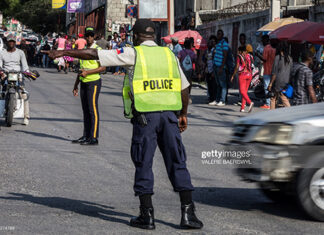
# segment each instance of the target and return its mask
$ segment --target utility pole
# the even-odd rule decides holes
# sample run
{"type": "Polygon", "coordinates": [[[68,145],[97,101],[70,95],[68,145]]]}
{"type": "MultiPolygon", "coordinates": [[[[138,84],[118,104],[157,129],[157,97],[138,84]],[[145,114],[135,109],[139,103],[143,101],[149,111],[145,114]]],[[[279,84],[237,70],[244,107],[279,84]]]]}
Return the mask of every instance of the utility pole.
{"type": "Polygon", "coordinates": [[[169,0],[169,28],[170,26],[169,30],[169,34],[174,34],[175,30],[175,16],[174,1],[176,0],[169,0]]]}
{"type": "Polygon", "coordinates": [[[271,11],[270,20],[271,22],[275,20],[280,19],[280,8],[281,10],[280,0],[272,0],[271,3],[271,11]]]}

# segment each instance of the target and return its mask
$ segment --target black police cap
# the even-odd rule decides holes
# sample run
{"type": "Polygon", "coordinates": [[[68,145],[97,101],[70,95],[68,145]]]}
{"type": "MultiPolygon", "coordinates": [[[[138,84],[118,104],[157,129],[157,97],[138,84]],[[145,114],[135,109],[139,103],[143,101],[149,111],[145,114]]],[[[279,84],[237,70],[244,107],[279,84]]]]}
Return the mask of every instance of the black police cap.
{"type": "Polygon", "coordinates": [[[135,33],[147,34],[151,35],[155,34],[155,23],[148,19],[138,19],[134,25],[132,30],[134,34],[135,33]],[[152,31],[148,31],[150,27],[151,28],[153,29],[153,33],[152,31]]]}

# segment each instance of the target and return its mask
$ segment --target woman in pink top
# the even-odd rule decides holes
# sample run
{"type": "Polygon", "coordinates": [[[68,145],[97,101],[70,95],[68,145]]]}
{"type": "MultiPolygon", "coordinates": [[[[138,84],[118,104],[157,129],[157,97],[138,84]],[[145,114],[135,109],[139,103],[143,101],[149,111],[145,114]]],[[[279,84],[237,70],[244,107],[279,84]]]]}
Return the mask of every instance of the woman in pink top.
{"type": "Polygon", "coordinates": [[[249,106],[247,112],[251,112],[254,105],[254,104],[251,100],[248,95],[248,91],[252,78],[252,71],[253,57],[251,54],[247,53],[246,46],[240,46],[238,50],[237,61],[236,65],[235,70],[231,78],[232,83],[237,72],[239,73],[239,90],[242,97],[241,107],[240,112],[246,112],[245,108],[246,102],[249,106]]]}
{"type": "MultiPolygon", "coordinates": [[[[65,50],[66,46],[66,38],[65,40],[64,35],[59,35],[59,37],[56,42],[57,46],[57,50],[65,50]]],[[[65,62],[63,57],[59,57],[61,58],[57,58],[58,62],[59,62],[58,65],[58,71],[59,73],[62,69],[62,65],[64,69],[65,67],[65,62]]]]}
{"type": "MultiPolygon", "coordinates": [[[[65,61],[65,70],[64,68],[65,73],[67,73],[67,69],[69,69],[70,72],[70,66],[69,66],[73,61],[74,60],[73,57],[65,56],[63,57],[65,61]]],[[[65,48],[65,50],[72,50],[72,43],[70,39],[70,36],[67,40],[65,48]]]]}

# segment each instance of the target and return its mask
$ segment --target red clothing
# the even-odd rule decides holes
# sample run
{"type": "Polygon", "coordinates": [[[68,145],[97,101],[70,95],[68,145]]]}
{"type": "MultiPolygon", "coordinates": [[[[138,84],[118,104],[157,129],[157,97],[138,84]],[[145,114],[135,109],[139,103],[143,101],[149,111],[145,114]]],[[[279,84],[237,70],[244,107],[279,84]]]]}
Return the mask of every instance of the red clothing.
{"type": "Polygon", "coordinates": [[[276,54],[276,49],[275,49],[269,44],[266,46],[265,46],[263,54],[263,57],[266,61],[263,63],[264,67],[264,75],[271,75],[272,73],[272,69],[276,54]]]}
{"type": "Polygon", "coordinates": [[[83,38],[80,38],[76,40],[75,44],[77,47],[77,49],[85,49],[83,48],[87,45],[87,41],[83,38]]]}
{"type": "Polygon", "coordinates": [[[241,109],[242,111],[245,107],[246,102],[249,106],[251,103],[251,101],[248,95],[248,90],[252,79],[252,75],[244,74],[240,74],[239,77],[239,86],[241,97],[242,95],[241,109]]]}

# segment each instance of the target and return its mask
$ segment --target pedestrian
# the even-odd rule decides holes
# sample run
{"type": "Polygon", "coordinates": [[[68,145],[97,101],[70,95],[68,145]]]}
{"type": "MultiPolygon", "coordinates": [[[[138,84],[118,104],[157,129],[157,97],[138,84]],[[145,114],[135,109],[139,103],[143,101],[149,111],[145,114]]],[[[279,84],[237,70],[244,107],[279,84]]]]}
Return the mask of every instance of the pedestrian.
{"type": "Polygon", "coordinates": [[[280,42],[276,50],[276,55],[272,70],[272,78],[268,87],[268,91],[273,93],[274,96],[269,100],[271,100],[270,105],[270,109],[275,109],[276,107],[277,102],[280,98],[282,102],[285,107],[290,107],[290,103],[288,98],[282,93],[282,90],[286,87],[290,80],[290,76],[293,64],[293,60],[289,54],[289,46],[287,42],[283,41],[281,42],[280,42]]]}
{"type": "MultiPolygon", "coordinates": [[[[122,50],[123,50],[124,47],[132,47],[133,45],[131,41],[130,43],[127,39],[127,35],[125,33],[121,33],[121,39],[118,43],[118,48],[122,50]]],[[[116,71],[118,70],[119,75],[124,76],[125,76],[126,72],[126,70],[122,67],[118,67],[117,66],[116,71]]]]}
{"type": "Polygon", "coordinates": [[[203,56],[203,60],[205,64],[205,77],[207,85],[208,97],[208,101],[209,105],[216,105],[216,82],[214,74],[213,65],[213,60],[214,48],[216,44],[217,38],[215,35],[211,35],[209,39],[207,46],[208,47],[203,56]]]}
{"type": "Polygon", "coordinates": [[[247,46],[242,46],[238,48],[238,52],[236,66],[233,74],[231,78],[232,83],[237,72],[239,73],[239,89],[241,97],[242,97],[241,106],[240,112],[246,112],[245,108],[246,102],[249,106],[247,112],[251,112],[254,105],[254,104],[251,100],[248,95],[248,89],[249,89],[252,78],[252,72],[253,56],[249,53],[247,52],[246,47],[247,46]]]}
{"type": "MultiPolygon", "coordinates": [[[[87,145],[98,145],[99,131],[99,115],[98,102],[99,96],[101,89],[101,81],[100,72],[106,71],[104,66],[103,68],[97,60],[80,60],[80,72],[77,77],[75,83],[73,91],[74,96],[78,96],[79,83],[81,83],[80,97],[81,99],[83,114],[84,123],[84,127],[83,136],[77,140],[73,140],[72,143],[76,144],[87,145]]],[[[98,50],[102,49],[94,42],[95,33],[93,27],[87,27],[86,30],[85,36],[87,43],[86,48],[90,48],[98,50]]]]}
{"type": "Polygon", "coordinates": [[[295,64],[292,70],[291,78],[291,82],[293,87],[294,92],[293,93],[293,105],[302,105],[310,103],[317,103],[317,100],[313,86],[313,73],[309,67],[312,65],[313,61],[313,57],[312,53],[308,50],[307,49],[301,53],[301,62],[295,64]]]}
{"type": "Polygon", "coordinates": [[[75,43],[76,47],[75,49],[80,49],[78,50],[84,49],[87,44],[87,42],[84,38],[84,35],[80,33],[79,35],[78,33],[78,38],[75,43]]]}
{"type": "Polygon", "coordinates": [[[245,45],[247,53],[251,53],[249,54],[253,55],[253,48],[251,44],[247,44],[246,34],[245,33],[241,33],[239,37],[240,45],[240,46],[244,47],[245,45]]]}
{"type": "Polygon", "coordinates": [[[37,67],[41,67],[42,65],[42,57],[41,50],[42,46],[40,41],[37,41],[36,44],[35,57],[36,65],[37,67]]]}
{"type": "MultiPolygon", "coordinates": [[[[119,48],[118,44],[120,40],[119,36],[117,32],[114,32],[113,37],[113,38],[110,42],[110,48],[111,50],[115,50],[119,48]]],[[[120,67],[118,66],[114,68],[113,69],[113,75],[119,75],[120,71],[119,72],[120,67]]]]}
{"type": "Polygon", "coordinates": [[[160,47],[154,42],[155,36],[155,24],[147,19],[138,19],[133,28],[133,41],[136,48],[128,48],[113,50],[103,50],[99,51],[93,50],[71,51],[53,51],[49,53],[52,58],[67,55],[84,59],[99,59],[102,66],[124,66],[128,70],[124,82],[123,94],[124,102],[124,113],[127,118],[132,118],[133,130],[131,156],[136,169],[134,189],[136,195],[140,200],[140,216],[131,219],[130,225],[136,227],[144,229],[155,229],[154,209],[152,203],[153,187],[154,181],[152,168],[154,155],[157,145],[160,148],[169,178],[175,191],[179,192],[182,212],[180,227],[187,229],[199,229],[203,227],[202,222],[196,217],[194,204],[192,200],[192,193],[194,189],[191,183],[190,175],[186,165],[186,153],[182,141],[180,132],[187,130],[187,111],[189,96],[188,88],[189,84],[172,51],[166,47],[160,47]],[[176,112],[180,111],[177,119],[176,112]]]}
{"type": "MultiPolygon", "coordinates": [[[[270,44],[269,36],[267,35],[263,35],[262,38],[262,42],[264,46],[263,55],[258,57],[263,61],[264,71],[263,80],[265,93],[267,96],[268,92],[268,87],[270,83],[272,73],[272,69],[276,54],[276,50],[274,44],[270,44]]],[[[263,105],[259,108],[266,109],[270,109],[270,98],[266,98],[265,101],[264,105],[263,105]]]]}
{"type": "MultiPolygon", "coordinates": [[[[43,57],[42,61],[43,63],[43,68],[48,68],[49,64],[49,60],[50,60],[47,54],[46,53],[42,53],[43,57]]],[[[50,51],[51,49],[50,45],[48,44],[48,40],[47,42],[46,40],[45,45],[42,46],[41,50],[44,51],[50,51]]]]}
{"type": "Polygon", "coordinates": [[[190,84],[189,90],[189,94],[191,94],[192,82],[193,72],[194,74],[193,64],[196,62],[197,58],[197,54],[195,54],[192,50],[192,43],[190,39],[188,38],[186,38],[184,44],[184,48],[183,50],[179,52],[178,56],[179,62],[180,60],[181,67],[186,77],[190,84]]]}
{"type": "MultiPolygon", "coordinates": [[[[68,70],[71,72],[70,70],[72,66],[74,58],[69,56],[64,56],[65,66],[64,71],[66,75],[68,72],[68,70]]],[[[66,40],[65,50],[72,50],[73,48],[73,47],[72,43],[70,39],[72,38],[68,37],[67,42],[66,40]]]]}
{"type": "Polygon", "coordinates": [[[178,42],[178,38],[176,37],[172,37],[171,39],[173,47],[173,50],[172,50],[176,57],[178,57],[180,51],[182,51],[182,47],[181,46],[178,42]]]}
{"type": "MultiPolygon", "coordinates": [[[[63,34],[59,34],[59,38],[56,41],[57,50],[65,50],[67,41],[66,42],[65,35],[63,34]]],[[[59,57],[61,58],[58,58],[58,65],[57,69],[59,73],[60,72],[62,71],[62,66],[64,71],[65,71],[65,62],[63,57],[59,57]]]]}
{"type": "Polygon", "coordinates": [[[225,41],[224,37],[224,33],[220,28],[217,33],[217,42],[214,53],[214,71],[217,84],[217,90],[216,95],[217,93],[216,102],[215,106],[225,106],[225,104],[227,93],[227,81],[226,64],[229,48],[229,44],[225,41]]]}
{"type": "Polygon", "coordinates": [[[100,48],[105,49],[109,49],[109,42],[105,39],[104,35],[100,34],[98,36],[99,39],[96,41],[96,43],[100,48]]]}

